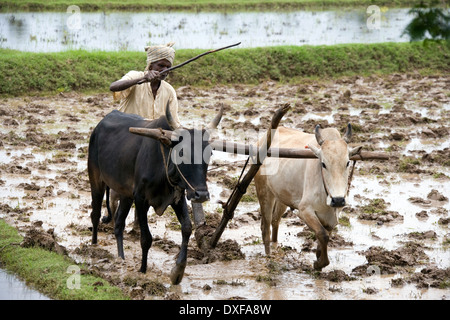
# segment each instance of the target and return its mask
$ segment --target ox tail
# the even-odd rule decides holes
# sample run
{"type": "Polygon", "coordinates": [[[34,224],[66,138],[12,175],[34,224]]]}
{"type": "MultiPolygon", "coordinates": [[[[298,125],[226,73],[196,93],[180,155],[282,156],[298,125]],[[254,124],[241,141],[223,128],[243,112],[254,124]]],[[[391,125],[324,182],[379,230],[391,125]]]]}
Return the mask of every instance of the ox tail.
{"type": "Polygon", "coordinates": [[[108,214],[108,215],[103,217],[102,220],[102,222],[106,224],[111,222],[112,218],[112,214],[110,206],[110,187],[108,186],[106,186],[106,206],[108,214]]]}

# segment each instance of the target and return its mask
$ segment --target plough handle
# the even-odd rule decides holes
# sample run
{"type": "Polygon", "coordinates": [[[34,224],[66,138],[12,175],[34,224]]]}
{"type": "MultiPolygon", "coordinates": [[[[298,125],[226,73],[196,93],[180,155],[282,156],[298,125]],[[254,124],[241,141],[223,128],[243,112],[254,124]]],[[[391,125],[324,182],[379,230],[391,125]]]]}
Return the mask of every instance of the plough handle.
{"type": "Polygon", "coordinates": [[[290,104],[286,104],[278,109],[275,113],[272,119],[271,126],[268,130],[266,136],[266,143],[261,145],[260,149],[258,150],[256,163],[251,165],[250,168],[241,181],[236,184],[231,195],[224,208],[222,218],[210,241],[210,247],[215,248],[223,232],[229,221],[233,218],[235,210],[239,202],[246,191],[249,185],[258,171],[263,162],[267,152],[260,152],[269,149],[272,141],[272,133],[278,126],[282,118],[290,108],[290,104]]]}

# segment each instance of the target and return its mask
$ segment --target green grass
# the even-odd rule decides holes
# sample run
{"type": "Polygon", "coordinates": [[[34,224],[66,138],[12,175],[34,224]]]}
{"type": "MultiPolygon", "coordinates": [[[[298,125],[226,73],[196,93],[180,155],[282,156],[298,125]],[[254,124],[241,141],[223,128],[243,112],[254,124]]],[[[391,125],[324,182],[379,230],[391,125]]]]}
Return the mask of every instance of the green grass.
{"type": "Polygon", "coordinates": [[[385,201],[383,199],[379,198],[371,199],[369,204],[364,206],[361,208],[362,212],[370,214],[379,213],[383,213],[386,211],[387,205],[385,201]]]}
{"type": "Polygon", "coordinates": [[[54,1],[42,0],[0,0],[0,10],[7,11],[19,10],[38,11],[50,10],[59,11],[65,11],[69,5],[78,5],[82,11],[92,11],[115,10],[127,11],[150,10],[187,10],[191,11],[208,10],[278,10],[318,8],[345,7],[367,7],[373,4],[380,6],[399,7],[410,7],[421,2],[418,0],[403,0],[387,1],[381,0],[377,1],[369,0],[177,0],[171,1],[149,0],[100,0],[96,1],[88,0],[58,0],[54,1]]]}
{"type": "Polygon", "coordinates": [[[80,269],[80,289],[70,289],[67,284],[69,277],[73,277],[73,273],[67,272],[69,267],[76,265],[72,260],[65,256],[36,247],[32,248],[23,248],[18,245],[23,239],[18,233],[16,229],[6,223],[4,220],[0,219],[0,261],[2,267],[16,274],[30,286],[35,288],[47,296],[53,299],[66,300],[109,300],[128,299],[119,288],[112,286],[106,281],[101,278],[91,274],[81,266],[77,265],[80,269]]]}
{"type": "MultiPolygon", "coordinates": [[[[444,74],[450,72],[450,46],[434,43],[425,46],[420,42],[408,43],[354,44],[327,46],[289,46],[231,49],[208,55],[169,74],[168,81],[175,87],[184,85],[205,86],[220,84],[254,84],[267,80],[274,80],[284,82],[293,82],[300,81],[304,78],[326,78],[342,76],[420,72],[427,74],[444,74]]],[[[145,66],[145,52],[135,52],[69,51],[54,53],[34,53],[0,49],[0,95],[8,96],[51,93],[65,91],[99,91],[108,92],[110,84],[131,70],[143,70],[145,66]]],[[[205,51],[203,50],[177,50],[174,65],[179,63],[205,51]]]]}

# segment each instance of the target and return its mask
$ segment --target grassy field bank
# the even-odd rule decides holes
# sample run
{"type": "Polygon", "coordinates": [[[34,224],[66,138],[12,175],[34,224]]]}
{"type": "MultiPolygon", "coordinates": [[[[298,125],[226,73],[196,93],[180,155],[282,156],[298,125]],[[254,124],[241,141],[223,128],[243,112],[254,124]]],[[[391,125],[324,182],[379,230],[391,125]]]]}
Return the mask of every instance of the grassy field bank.
{"type": "Polygon", "coordinates": [[[52,10],[55,11],[65,11],[69,5],[78,5],[82,11],[113,10],[129,11],[142,10],[187,10],[191,11],[208,10],[277,10],[319,8],[344,7],[366,7],[373,4],[380,6],[399,7],[410,7],[421,2],[418,0],[402,0],[386,1],[382,0],[374,2],[373,0],[179,0],[171,1],[149,0],[101,0],[97,1],[87,0],[58,0],[54,1],[38,0],[31,1],[29,0],[0,0],[0,10],[5,11],[19,10],[38,11],[52,10]]]}
{"type": "MultiPolygon", "coordinates": [[[[168,80],[173,86],[192,85],[205,86],[219,84],[230,84],[241,83],[250,84],[268,80],[274,80],[284,82],[295,81],[307,77],[317,78],[361,75],[421,72],[427,74],[450,72],[450,46],[430,42],[426,47],[420,42],[410,43],[355,44],[328,46],[288,46],[227,50],[206,56],[170,74],[168,80]]],[[[71,51],[52,53],[30,53],[2,49],[0,53],[0,95],[11,95],[42,94],[63,91],[108,91],[110,83],[120,78],[130,70],[143,70],[145,66],[145,52],[103,52],[71,51]]],[[[205,50],[177,50],[174,64],[177,64],[204,51],[205,50]]]]}
{"type": "MultiPolygon", "coordinates": [[[[23,239],[18,233],[15,228],[7,224],[4,220],[0,219],[0,266],[15,273],[29,285],[35,288],[50,298],[64,300],[104,300],[128,299],[119,288],[112,286],[106,281],[101,278],[91,274],[80,266],[80,284],[79,289],[76,288],[72,289],[68,288],[67,281],[73,274],[67,271],[69,267],[76,264],[66,256],[37,247],[24,248],[19,245],[23,239]]],[[[69,282],[75,285],[77,282],[69,282]]]]}

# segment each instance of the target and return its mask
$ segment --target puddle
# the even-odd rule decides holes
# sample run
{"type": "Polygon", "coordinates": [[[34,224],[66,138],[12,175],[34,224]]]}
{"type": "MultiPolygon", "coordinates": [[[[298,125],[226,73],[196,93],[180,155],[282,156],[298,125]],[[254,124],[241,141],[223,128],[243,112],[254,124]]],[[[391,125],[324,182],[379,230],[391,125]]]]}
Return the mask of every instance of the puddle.
{"type": "Polygon", "coordinates": [[[41,293],[30,288],[24,283],[15,276],[10,274],[4,270],[0,268],[0,300],[50,300],[49,298],[41,294],[41,293]]]}
{"type": "Polygon", "coordinates": [[[429,153],[436,150],[443,150],[447,148],[450,148],[450,140],[448,139],[426,139],[414,138],[406,145],[404,154],[411,154],[411,151],[422,150],[423,150],[428,153],[429,153]]]}

